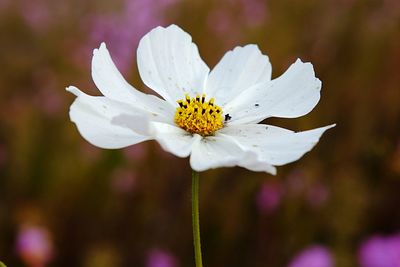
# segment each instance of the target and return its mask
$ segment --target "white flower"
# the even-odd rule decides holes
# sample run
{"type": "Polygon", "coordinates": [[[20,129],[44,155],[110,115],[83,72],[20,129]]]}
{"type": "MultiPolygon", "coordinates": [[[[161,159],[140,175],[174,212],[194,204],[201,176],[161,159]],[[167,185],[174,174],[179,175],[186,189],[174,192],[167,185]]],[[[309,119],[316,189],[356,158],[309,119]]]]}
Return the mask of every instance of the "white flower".
{"type": "Polygon", "coordinates": [[[155,140],[167,151],[179,157],[190,157],[190,165],[196,172],[218,167],[239,166],[255,171],[263,171],[273,174],[277,173],[275,166],[283,165],[299,159],[315,145],[323,133],[334,125],[297,133],[283,128],[258,123],[269,117],[296,118],[309,113],[319,101],[320,97],[321,82],[315,76],[312,64],[297,60],[281,77],[271,80],[271,65],[267,56],[263,55],[255,44],[237,48],[227,52],[211,72],[209,68],[200,57],[197,46],[192,42],[191,36],[176,25],[172,25],[166,28],[158,27],[152,30],[141,39],[137,52],[138,69],[144,83],[162,97],[142,93],[127,83],[115,66],[104,43],[94,50],[92,65],[92,74],[94,82],[104,96],[90,96],[71,86],[66,89],[77,96],[70,109],[70,118],[76,124],[81,135],[88,141],[98,147],[112,149],[125,147],[149,140],[155,140]]]}

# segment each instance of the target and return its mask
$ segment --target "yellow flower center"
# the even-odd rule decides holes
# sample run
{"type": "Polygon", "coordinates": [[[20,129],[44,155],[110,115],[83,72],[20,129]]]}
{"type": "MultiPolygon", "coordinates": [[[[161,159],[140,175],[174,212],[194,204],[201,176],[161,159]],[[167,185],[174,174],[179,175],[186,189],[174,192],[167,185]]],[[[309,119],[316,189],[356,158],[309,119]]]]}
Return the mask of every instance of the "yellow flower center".
{"type": "Polygon", "coordinates": [[[214,104],[214,98],[211,98],[207,103],[205,100],[206,96],[204,93],[202,96],[198,95],[194,98],[190,98],[190,96],[186,94],[185,99],[177,101],[179,105],[176,110],[174,121],[181,128],[190,133],[196,133],[200,135],[205,136],[213,135],[215,132],[223,127],[223,123],[222,110],[219,106],[214,104]]]}

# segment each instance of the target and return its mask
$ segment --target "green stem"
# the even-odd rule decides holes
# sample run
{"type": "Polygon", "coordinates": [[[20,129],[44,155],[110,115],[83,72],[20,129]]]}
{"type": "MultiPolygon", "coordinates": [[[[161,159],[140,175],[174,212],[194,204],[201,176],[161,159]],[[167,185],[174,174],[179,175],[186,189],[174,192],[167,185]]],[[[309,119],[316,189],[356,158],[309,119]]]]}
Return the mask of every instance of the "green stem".
{"type": "Polygon", "coordinates": [[[199,212],[199,173],[193,170],[192,171],[192,220],[193,234],[194,250],[196,267],[202,267],[202,259],[201,250],[200,233],[199,212]]]}

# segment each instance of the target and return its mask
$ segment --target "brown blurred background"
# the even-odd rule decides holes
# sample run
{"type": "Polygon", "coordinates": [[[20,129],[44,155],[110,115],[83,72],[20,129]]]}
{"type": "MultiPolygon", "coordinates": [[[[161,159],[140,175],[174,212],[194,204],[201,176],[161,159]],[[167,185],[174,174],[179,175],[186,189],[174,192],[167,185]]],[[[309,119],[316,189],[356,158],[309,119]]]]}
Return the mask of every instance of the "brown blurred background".
{"type": "Polygon", "coordinates": [[[90,68],[92,50],[105,40],[122,74],[136,87],[145,90],[137,71],[135,55],[139,38],[156,25],[178,24],[192,35],[204,60],[213,68],[226,51],[240,45],[255,43],[269,56],[273,67],[273,77],[280,76],[297,57],[312,63],[323,85],[321,102],[311,113],[299,119],[269,119],[265,122],[297,130],[305,130],[334,123],[338,126],[326,133],[315,149],[297,162],[278,168],[278,176],[252,172],[238,168],[227,168],[204,172],[201,176],[201,219],[204,266],[269,266],[314,267],[307,260],[321,260],[316,267],[347,266],[376,267],[399,267],[400,251],[400,32],[400,0],[299,0],[135,0],[102,1],[0,0],[0,259],[10,267],[81,267],[176,267],[193,266],[190,199],[190,169],[187,159],[179,159],[163,152],[154,141],[119,150],[103,150],[92,146],[82,138],[68,116],[68,109],[74,98],[63,89],[69,85],[75,85],[94,96],[99,94],[91,79],[90,68]],[[391,265],[383,265],[393,257],[391,265]]]}

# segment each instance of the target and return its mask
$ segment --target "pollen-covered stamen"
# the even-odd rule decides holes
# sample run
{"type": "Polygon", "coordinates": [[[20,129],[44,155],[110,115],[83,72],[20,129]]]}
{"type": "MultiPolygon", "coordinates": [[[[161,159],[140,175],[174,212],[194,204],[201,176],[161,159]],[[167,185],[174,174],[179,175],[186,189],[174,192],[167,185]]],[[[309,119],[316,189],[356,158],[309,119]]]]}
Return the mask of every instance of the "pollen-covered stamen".
{"type": "Polygon", "coordinates": [[[185,100],[178,100],[179,107],[177,107],[174,120],[177,125],[188,132],[192,133],[196,133],[204,136],[208,136],[214,134],[215,132],[223,127],[223,123],[222,110],[218,105],[214,104],[214,99],[212,98],[206,103],[206,96],[204,93],[202,96],[198,95],[192,98],[191,99],[189,95],[185,95],[185,100]]]}

